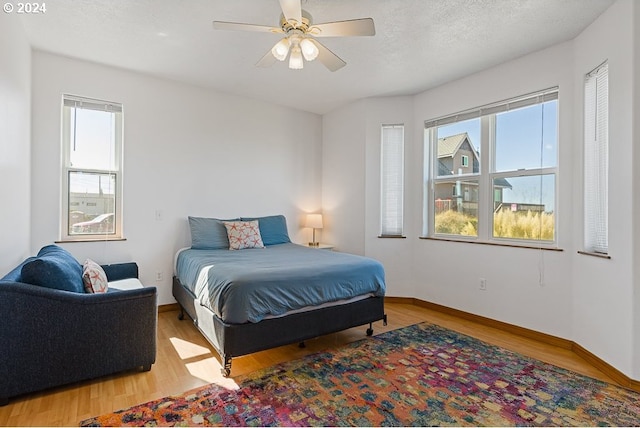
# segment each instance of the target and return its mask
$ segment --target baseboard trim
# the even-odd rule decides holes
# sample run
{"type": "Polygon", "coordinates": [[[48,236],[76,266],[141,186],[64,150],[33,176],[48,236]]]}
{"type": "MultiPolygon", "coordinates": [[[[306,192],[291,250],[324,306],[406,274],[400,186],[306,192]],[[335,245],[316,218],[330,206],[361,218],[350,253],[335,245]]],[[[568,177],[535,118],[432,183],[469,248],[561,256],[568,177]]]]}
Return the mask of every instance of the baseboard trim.
{"type": "Polygon", "coordinates": [[[410,304],[478,323],[486,326],[495,328],[547,344],[570,350],[622,386],[631,389],[640,393],[640,381],[632,379],[620,371],[575,342],[544,333],[467,312],[415,298],[401,297],[393,297],[385,296],[385,300],[389,302],[401,304],[410,304]]]}
{"type": "Polygon", "coordinates": [[[574,353],[582,358],[624,387],[640,392],[640,381],[631,378],[595,355],[577,343],[573,343],[572,350],[574,353]]]}
{"type": "Polygon", "coordinates": [[[158,308],[158,313],[173,311],[176,311],[180,309],[179,304],[177,303],[173,303],[171,304],[159,305],[158,308]]]}

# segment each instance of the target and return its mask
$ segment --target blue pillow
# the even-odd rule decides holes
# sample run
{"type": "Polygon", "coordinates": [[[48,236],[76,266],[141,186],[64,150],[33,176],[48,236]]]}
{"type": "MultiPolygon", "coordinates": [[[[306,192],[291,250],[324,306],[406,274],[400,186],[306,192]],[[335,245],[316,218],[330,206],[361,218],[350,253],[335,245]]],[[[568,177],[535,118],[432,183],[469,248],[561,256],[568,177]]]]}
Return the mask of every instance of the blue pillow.
{"type": "Polygon", "coordinates": [[[234,221],[239,219],[222,220],[213,218],[192,217],[188,217],[191,233],[192,244],[191,249],[229,249],[229,243],[226,229],[222,221],[234,221]]]}
{"type": "Polygon", "coordinates": [[[23,282],[44,287],[80,293],[84,293],[84,287],[82,277],[82,265],[66,250],[56,245],[50,245],[42,248],[35,259],[24,264],[22,268],[21,274],[23,282]]]}
{"type": "Polygon", "coordinates": [[[286,220],[283,215],[270,216],[249,218],[242,217],[241,220],[246,221],[258,220],[260,232],[263,243],[265,246],[286,243],[291,243],[290,239],[288,235],[286,220]]]}
{"type": "Polygon", "coordinates": [[[24,260],[21,264],[16,267],[2,278],[0,280],[1,281],[19,282],[23,282],[22,280],[21,273],[23,265],[33,260],[37,257],[28,257],[28,258],[24,260]]]}

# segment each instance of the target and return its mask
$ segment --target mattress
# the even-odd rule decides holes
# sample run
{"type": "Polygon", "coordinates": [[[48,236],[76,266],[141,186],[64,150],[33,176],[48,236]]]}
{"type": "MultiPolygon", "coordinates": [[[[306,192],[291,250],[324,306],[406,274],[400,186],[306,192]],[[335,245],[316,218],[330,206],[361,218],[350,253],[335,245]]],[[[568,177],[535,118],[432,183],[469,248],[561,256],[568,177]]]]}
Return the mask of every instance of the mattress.
{"type": "Polygon", "coordinates": [[[386,288],[383,267],[378,261],[362,256],[316,249],[291,243],[286,243],[261,248],[233,251],[225,249],[211,250],[199,250],[189,249],[181,250],[176,257],[176,277],[195,296],[198,303],[207,307],[223,321],[233,324],[260,321],[265,318],[275,317],[309,307],[337,303],[364,296],[384,296],[386,288]]]}

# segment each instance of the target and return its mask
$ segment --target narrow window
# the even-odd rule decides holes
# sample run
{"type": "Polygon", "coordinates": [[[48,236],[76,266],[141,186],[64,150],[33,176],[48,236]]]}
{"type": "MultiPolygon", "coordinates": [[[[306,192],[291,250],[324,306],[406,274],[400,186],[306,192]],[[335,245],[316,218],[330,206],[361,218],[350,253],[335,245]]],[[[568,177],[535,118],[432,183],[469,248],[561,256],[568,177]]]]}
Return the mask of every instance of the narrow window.
{"type": "Polygon", "coordinates": [[[383,125],[381,131],[382,136],[381,143],[381,236],[403,236],[403,211],[404,157],[404,125],[383,125]]]}
{"type": "Polygon", "coordinates": [[[122,105],[114,103],[65,95],[63,99],[62,116],[62,141],[63,151],[61,236],[63,240],[107,239],[118,239],[122,237],[122,105]]]}
{"type": "Polygon", "coordinates": [[[608,65],[606,62],[585,76],[584,161],[584,239],[585,251],[607,254],[608,250],[608,108],[608,65]]]}

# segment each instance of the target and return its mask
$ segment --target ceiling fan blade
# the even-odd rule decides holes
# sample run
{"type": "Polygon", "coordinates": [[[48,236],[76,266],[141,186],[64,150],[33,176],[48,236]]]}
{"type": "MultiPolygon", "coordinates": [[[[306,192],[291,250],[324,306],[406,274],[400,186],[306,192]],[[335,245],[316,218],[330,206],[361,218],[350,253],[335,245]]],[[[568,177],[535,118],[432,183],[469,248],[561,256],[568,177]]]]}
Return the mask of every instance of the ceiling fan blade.
{"type": "Polygon", "coordinates": [[[294,20],[298,23],[302,24],[302,17],[301,0],[279,0],[281,8],[283,12],[284,17],[288,20],[294,20]]]}
{"type": "Polygon", "coordinates": [[[276,59],[273,54],[271,50],[270,50],[254,65],[257,67],[264,67],[264,68],[272,66],[276,61],[276,59]]]}
{"type": "Polygon", "coordinates": [[[317,59],[326,67],[331,71],[334,72],[346,65],[346,62],[340,58],[321,43],[316,40],[313,40],[314,44],[318,47],[319,53],[317,59]]]}
{"type": "Polygon", "coordinates": [[[364,18],[358,19],[341,21],[318,24],[311,27],[308,32],[315,37],[327,37],[350,36],[371,36],[375,35],[375,28],[373,18],[364,18]]]}
{"type": "Polygon", "coordinates": [[[283,33],[283,29],[279,28],[267,26],[240,23],[219,21],[213,21],[213,27],[218,30],[246,31],[258,32],[262,32],[283,33]]]}

